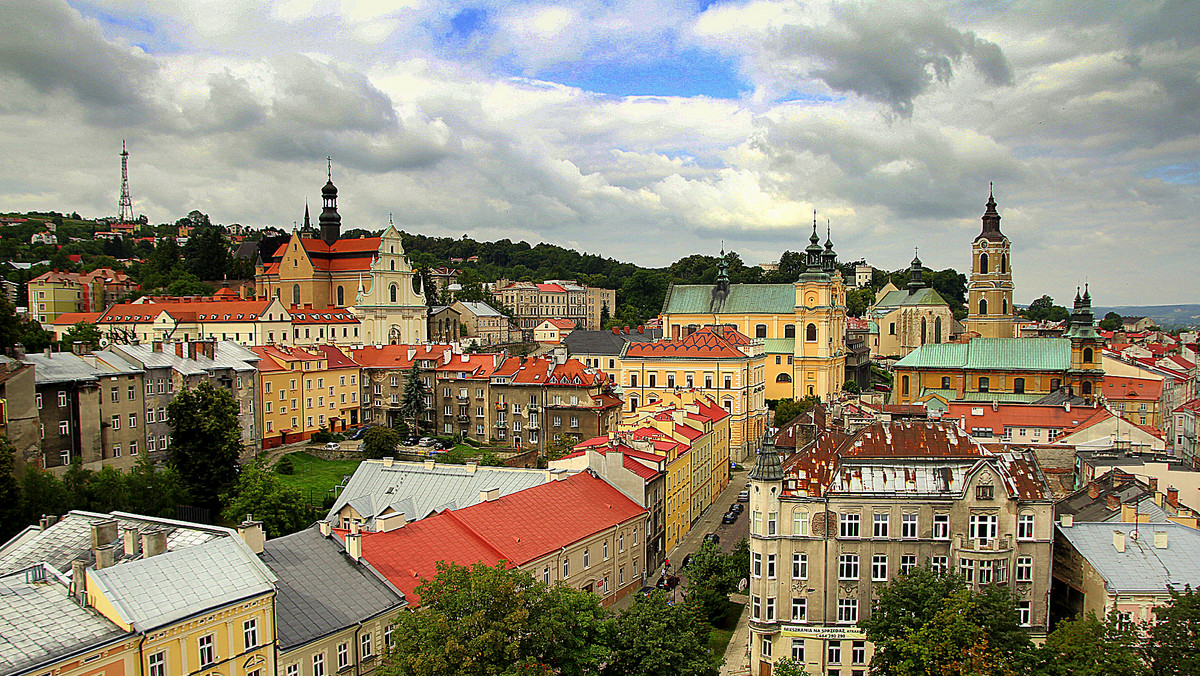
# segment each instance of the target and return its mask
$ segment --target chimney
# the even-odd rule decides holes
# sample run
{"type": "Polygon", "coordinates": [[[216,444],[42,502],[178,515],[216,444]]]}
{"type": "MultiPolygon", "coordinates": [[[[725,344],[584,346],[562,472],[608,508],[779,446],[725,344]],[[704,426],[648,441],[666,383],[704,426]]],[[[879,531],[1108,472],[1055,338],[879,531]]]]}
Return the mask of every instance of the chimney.
{"type": "Polygon", "coordinates": [[[164,553],[167,549],[166,530],[154,528],[142,532],[142,558],[149,558],[164,553]]]}
{"type": "Polygon", "coordinates": [[[390,456],[382,457],[382,463],[383,467],[392,467],[394,463],[394,457],[390,456]]]}
{"type": "Polygon", "coordinates": [[[152,342],[152,353],[161,353],[163,350],[163,341],[160,339],[154,339],[152,342]]]}
{"type": "Polygon", "coordinates": [[[1178,500],[1179,490],[1173,486],[1168,486],[1166,493],[1167,502],[1173,507],[1178,508],[1179,504],[1178,500]]]}
{"type": "Polygon", "coordinates": [[[332,525],[330,521],[326,520],[320,520],[318,523],[320,530],[321,535],[325,537],[330,537],[332,530],[332,525]]]}
{"type": "Polygon", "coordinates": [[[1120,521],[1123,523],[1138,523],[1138,512],[1136,503],[1132,505],[1124,503],[1120,504],[1121,510],[1121,516],[1120,521]]]}
{"type": "Polygon", "coordinates": [[[637,327],[639,335],[640,334],[644,334],[644,325],[640,325],[637,327]]]}
{"type": "Polygon", "coordinates": [[[1154,547],[1157,549],[1166,549],[1168,546],[1168,532],[1164,530],[1156,530],[1154,533],[1154,547]]]}
{"type": "Polygon", "coordinates": [[[1071,409],[1071,404],[1068,400],[1068,402],[1064,402],[1065,413],[1066,412],[1070,413],[1071,409]]]}
{"type": "Polygon", "coordinates": [[[404,513],[394,512],[385,516],[377,517],[375,521],[375,528],[376,532],[389,532],[405,526],[406,520],[404,513]]]}
{"type": "Polygon", "coordinates": [[[435,460],[431,459],[424,459],[423,464],[425,469],[432,470],[435,466],[435,460]]]}
{"type": "Polygon", "coordinates": [[[137,528],[132,526],[126,526],[123,530],[123,540],[125,555],[128,557],[136,557],[140,556],[140,538],[137,528]]]}
{"type": "Polygon", "coordinates": [[[479,465],[478,461],[472,461],[466,463],[467,475],[474,475],[479,465]]]}
{"type": "Polygon", "coordinates": [[[361,526],[360,522],[356,521],[351,521],[349,531],[350,533],[355,535],[360,534],[361,530],[361,526]]]}
{"type": "Polygon", "coordinates": [[[116,519],[99,519],[90,522],[91,532],[91,548],[96,549],[104,545],[111,544],[118,536],[118,523],[116,519]]]}
{"type": "Polygon", "coordinates": [[[1117,552],[1122,553],[1125,551],[1125,544],[1126,536],[1124,532],[1119,530],[1113,530],[1113,545],[1117,552]]]}
{"type": "Polygon", "coordinates": [[[95,559],[95,568],[98,570],[113,566],[115,563],[115,551],[112,544],[107,544],[96,548],[94,551],[95,559]]]}
{"type": "Polygon", "coordinates": [[[184,358],[184,344],[177,340],[174,344],[176,356],[179,358],[184,358]]]}
{"type": "Polygon", "coordinates": [[[1100,490],[1098,485],[1093,482],[1088,485],[1088,495],[1090,499],[1094,500],[1099,497],[1100,490]]]}
{"type": "Polygon", "coordinates": [[[78,559],[72,562],[72,573],[71,592],[76,602],[82,606],[86,604],[86,568],[87,564],[84,560],[78,559]]]}
{"type": "Polygon", "coordinates": [[[197,341],[189,340],[187,342],[187,358],[190,360],[195,360],[197,355],[197,341]]]}
{"type": "Polygon", "coordinates": [[[1106,496],[1106,508],[1110,510],[1115,510],[1121,507],[1120,497],[1116,493],[1111,493],[1106,496]]]}
{"type": "Polygon", "coordinates": [[[490,488],[492,489],[480,490],[480,502],[489,502],[497,500],[500,496],[500,488],[490,488]]]}
{"type": "Polygon", "coordinates": [[[72,353],[76,355],[82,355],[88,352],[86,345],[83,341],[73,341],[72,346],[72,353]]]}
{"type": "Polygon", "coordinates": [[[1063,514],[1060,518],[1060,526],[1064,528],[1068,528],[1073,527],[1073,514],[1063,514]]]}
{"type": "Polygon", "coordinates": [[[620,330],[618,329],[620,328],[615,326],[611,328],[611,332],[615,335],[619,334],[620,330]]]}
{"type": "Polygon", "coordinates": [[[45,349],[44,347],[44,356],[48,358],[52,357],[51,356],[51,349],[50,347],[46,347],[45,349]]]}
{"type": "Polygon", "coordinates": [[[353,532],[346,535],[345,539],[346,545],[346,553],[355,561],[359,561],[362,557],[362,553],[361,534],[353,532]]]}
{"type": "Polygon", "coordinates": [[[1149,490],[1152,494],[1156,494],[1158,490],[1158,477],[1150,477],[1148,480],[1148,484],[1149,490]]]}
{"type": "Polygon", "coordinates": [[[255,554],[261,554],[263,550],[263,545],[266,539],[262,521],[253,520],[251,514],[247,514],[245,520],[239,525],[237,530],[239,535],[255,554]]]}

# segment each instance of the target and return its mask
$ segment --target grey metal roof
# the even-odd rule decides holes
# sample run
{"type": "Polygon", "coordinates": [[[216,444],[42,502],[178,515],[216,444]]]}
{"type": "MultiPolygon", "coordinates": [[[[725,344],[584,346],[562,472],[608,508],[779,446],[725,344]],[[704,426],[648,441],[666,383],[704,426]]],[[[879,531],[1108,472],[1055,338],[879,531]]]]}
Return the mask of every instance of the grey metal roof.
{"type": "Polygon", "coordinates": [[[1058,526],[1058,530],[1091,565],[1104,580],[1107,591],[1118,593],[1147,592],[1165,592],[1168,586],[1181,589],[1185,585],[1200,586],[1200,558],[1195,555],[1200,549],[1200,531],[1176,523],[1156,524],[1095,523],[1077,522],[1069,527],[1058,526]],[[1125,552],[1118,552],[1114,545],[1114,530],[1125,534],[1125,552]],[[1167,548],[1155,548],[1155,531],[1165,531],[1167,535],[1167,548]],[[1138,534],[1137,540],[1129,536],[1136,530],[1138,534]]]}
{"type": "Polygon", "coordinates": [[[260,358],[253,352],[233,341],[218,341],[213,360],[198,354],[195,360],[176,356],[172,342],[164,344],[162,352],[154,352],[152,345],[114,345],[108,348],[147,368],[159,368],[168,367],[185,375],[199,375],[208,370],[221,369],[230,369],[241,372],[254,371],[260,358]]]}
{"type": "Polygon", "coordinates": [[[147,558],[134,560],[107,568],[89,571],[89,584],[95,583],[120,616],[131,624],[136,631],[148,631],[232,602],[257,596],[273,590],[276,577],[239,537],[230,537],[147,558]]]}
{"type": "Polygon", "coordinates": [[[631,329],[629,334],[595,330],[573,330],[564,340],[571,355],[581,354],[618,356],[626,343],[635,342],[650,342],[663,338],[662,329],[654,328],[645,328],[640,333],[635,329],[631,329]]]}
{"type": "Polygon", "coordinates": [[[326,518],[336,523],[338,512],[347,504],[365,518],[365,527],[373,530],[375,517],[391,511],[403,513],[407,522],[422,519],[436,510],[465,508],[480,502],[480,491],[498,489],[503,496],[551,481],[551,472],[562,471],[499,467],[477,467],[458,465],[397,462],[386,468],[383,461],[367,460],[360,464],[331,508],[326,518]]]}
{"type": "Polygon", "coordinates": [[[0,578],[0,673],[9,674],[34,670],[75,654],[95,649],[124,637],[126,633],[110,621],[92,610],[82,607],[69,597],[67,580],[48,567],[39,565],[10,573],[0,578]]]}
{"type": "Polygon", "coordinates": [[[469,311],[476,316],[501,316],[501,313],[486,303],[478,302],[459,301],[459,303],[469,311]]]}
{"type": "Polygon", "coordinates": [[[195,546],[222,537],[237,537],[236,533],[229,529],[116,512],[108,514],[74,510],[63,516],[57,523],[32,535],[26,534],[19,535],[0,547],[0,574],[5,574],[44,562],[56,569],[65,572],[70,570],[72,561],[80,558],[90,563],[94,561],[91,545],[91,521],[116,518],[118,522],[118,536],[114,544],[117,562],[128,558],[124,550],[123,531],[124,527],[135,527],[141,531],[151,528],[167,530],[167,550],[172,551],[195,546]]]}
{"type": "Polygon", "coordinates": [[[53,352],[48,356],[43,353],[31,353],[26,355],[23,360],[34,365],[34,376],[36,385],[50,384],[54,383],[96,380],[100,377],[109,373],[108,369],[95,367],[79,356],[69,352],[53,352]]]}
{"type": "Polygon", "coordinates": [[[261,556],[263,561],[278,577],[276,602],[277,638],[280,649],[287,650],[351,626],[387,611],[403,607],[406,602],[402,595],[365,566],[352,562],[343,552],[341,545],[331,538],[323,537],[316,526],[293,534],[267,541],[261,556]]]}

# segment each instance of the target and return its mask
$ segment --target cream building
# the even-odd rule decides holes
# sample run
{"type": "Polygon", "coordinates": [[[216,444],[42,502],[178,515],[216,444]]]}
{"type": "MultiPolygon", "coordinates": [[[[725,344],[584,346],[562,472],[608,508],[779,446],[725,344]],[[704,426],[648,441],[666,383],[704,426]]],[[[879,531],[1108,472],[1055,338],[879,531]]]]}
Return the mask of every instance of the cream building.
{"type": "Polygon", "coordinates": [[[949,303],[935,290],[927,286],[922,279],[923,269],[921,261],[915,257],[910,268],[910,280],[905,290],[900,290],[890,283],[884,286],[876,295],[875,303],[867,310],[867,317],[878,325],[878,338],[869,342],[872,357],[903,357],[926,343],[948,343],[956,325],[949,303]]]}
{"type": "Polygon", "coordinates": [[[1013,287],[1009,240],[1000,230],[1000,216],[997,211],[994,197],[990,194],[982,220],[983,228],[972,244],[972,265],[968,283],[968,315],[966,325],[967,330],[986,338],[1016,338],[1014,326],[1013,287]]]}

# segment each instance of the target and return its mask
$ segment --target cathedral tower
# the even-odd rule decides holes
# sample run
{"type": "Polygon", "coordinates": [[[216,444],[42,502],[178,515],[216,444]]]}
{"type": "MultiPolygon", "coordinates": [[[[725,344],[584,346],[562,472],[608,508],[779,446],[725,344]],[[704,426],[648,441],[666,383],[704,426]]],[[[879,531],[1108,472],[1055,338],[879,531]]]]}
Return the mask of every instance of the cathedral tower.
{"type": "Polygon", "coordinates": [[[982,222],[982,231],[975,239],[972,246],[972,265],[968,285],[968,314],[966,328],[986,338],[1011,338],[1015,336],[1012,300],[1013,288],[1010,258],[1010,241],[1000,230],[1000,219],[993,196],[990,190],[982,222]]]}

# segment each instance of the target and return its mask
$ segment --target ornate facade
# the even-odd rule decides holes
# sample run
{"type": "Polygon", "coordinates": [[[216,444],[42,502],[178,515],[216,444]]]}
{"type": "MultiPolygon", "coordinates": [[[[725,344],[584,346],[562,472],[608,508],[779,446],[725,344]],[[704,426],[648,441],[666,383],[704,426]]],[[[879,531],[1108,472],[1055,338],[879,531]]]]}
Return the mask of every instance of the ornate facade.
{"type": "Polygon", "coordinates": [[[997,211],[995,199],[990,192],[982,220],[983,227],[981,232],[975,239],[972,246],[972,265],[968,285],[968,315],[966,325],[968,330],[986,338],[1016,338],[1014,327],[1014,309],[1012,304],[1013,288],[1009,240],[1000,230],[1000,216],[997,211]]]}

